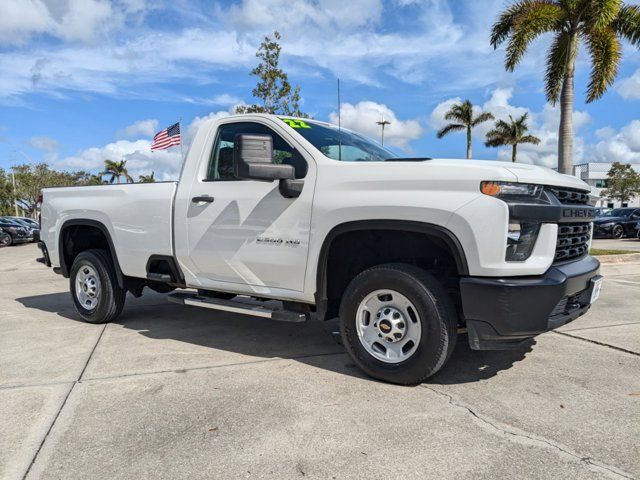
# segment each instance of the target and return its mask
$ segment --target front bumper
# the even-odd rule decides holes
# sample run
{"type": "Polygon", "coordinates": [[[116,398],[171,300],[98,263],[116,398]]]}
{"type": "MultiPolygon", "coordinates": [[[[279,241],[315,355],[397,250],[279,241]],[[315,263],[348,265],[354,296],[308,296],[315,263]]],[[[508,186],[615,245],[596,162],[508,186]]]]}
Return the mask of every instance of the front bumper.
{"type": "Polygon", "coordinates": [[[608,238],[612,236],[612,232],[614,224],[610,224],[600,225],[594,223],[593,228],[593,234],[594,238],[601,238],[605,237],[608,238]]]}
{"type": "Polygon", "coordinates": [[[599,262],[591,256],[587,256],[580,260],[553,266],[543,275],[530,277],[495,278],[491,277],[468,277],[461,279],[461,292],[464,316],[466,320],[470,347],[476,350],[486,350],[505,349],[516,347],[531,337],[559,327],[586,313],[590,306],[593,279],[599,278],[599,262]]]}

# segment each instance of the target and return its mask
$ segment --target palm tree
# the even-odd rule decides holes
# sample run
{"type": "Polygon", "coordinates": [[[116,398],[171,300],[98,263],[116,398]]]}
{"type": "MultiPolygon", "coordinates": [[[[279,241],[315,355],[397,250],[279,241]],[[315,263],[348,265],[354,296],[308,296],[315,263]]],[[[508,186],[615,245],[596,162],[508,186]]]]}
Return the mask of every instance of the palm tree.
{"type": "Polygon", "coordinates": [[[485,112],[475,117],[473,114],[473,105],[468,99],[460,103],[453,104],[445,116],[445,120],[454,122],[447,125],[437,132],[437,138],[441,138],[452,132],[466,130],[467,138],[467,151],[466,158],[470,160],[472,153],[472,128],[486,121],[494,119],[494,117],[490,112],[485,112]]]}
{"type": "Polygon", "coordinates": [[[536,145],[540,143],[540,139],[532,135],[527,135],[528,129],[527,121],[528,113],[524,113],[522,116],[515,120],[509,115],[510,123],[503,120],[498,120],[495,124],[494,128],[487,133],[487,139],[485,143],[486,147],[495,147],[507,145],[512,145],[512,162],[516,162],[517,148],[518,144],[528,143],[536,145]]]}
{"type": "Polygon", "coordinates": [[[133,179],[128,173],[126,166],[127,161],[123,160],[119,161],[105,160],[105,169],[102,175],[110,175],[109,183],[113,184],[114,183],[121,183],[119,178],[124,177],[126,183],[133,183],[133,179]]]}
{"type": "Polygon", "coordinates": [[[154,171],[153,173],[152,171],[150,175],[140,175],[139,178],[139,182],[142,183],[155,183],[154,171]]]}
{"type": "Polygon", "coordinates": [[[640,46],[640,6],[625,5],[621,0],[517,0],[501,14],[492,29],[490,43],[495,48],[507,41],[505,66],[508,71],[513,71],[522,58],[531,42],[542,33],[554,32],[554,39],[547,55],[546,78],[546,97],[554,106],[559,98],[561,110],[558,143],[558,168],[561,173],[571,173],[573,161],[573,132],[572,117],[574,101],[574,81],[575,63],[580,40],[585,43],[591,58],[591,74],[587,92],[587,102],[591,102],[601,97],[615,79],[622,54],[620,39],[624,38],[636,46],[640,46]]]}

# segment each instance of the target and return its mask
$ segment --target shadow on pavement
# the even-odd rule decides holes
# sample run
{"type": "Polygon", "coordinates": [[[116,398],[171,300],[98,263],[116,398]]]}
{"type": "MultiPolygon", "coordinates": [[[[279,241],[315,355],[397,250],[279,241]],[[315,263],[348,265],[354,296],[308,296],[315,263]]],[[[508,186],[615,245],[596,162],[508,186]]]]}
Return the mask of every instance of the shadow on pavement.
{"type": "MultiPolygon", "coordinates": [[[[218,312],[169,303],[164,295],[146,292],[144,297],[136,299],[129,296],[124,310],[117,323],[140,334],[152,339],[169,339],[219,350],[266,358],[291,358],[306,364],[361,378],[366,377],[346,355],[329,355],[344,351],[339,341],[337,321],[296,323],[279,322],[241,315],[218,312]]],[[[525,358],[535,344],[533,340],[518,350],[500,351],[474,351],[469,348],[466,335],[459,335],[457,345],[447,365],[427,382],[439,384],[457,384],[474,382],[491,378],[499,372],[510,368],[515,363],[525,358]]],[[[16,298],[26,308],[54,313],[68,320],[84,322],[74,309],[69,293],[63,292],[16,298]]]]}

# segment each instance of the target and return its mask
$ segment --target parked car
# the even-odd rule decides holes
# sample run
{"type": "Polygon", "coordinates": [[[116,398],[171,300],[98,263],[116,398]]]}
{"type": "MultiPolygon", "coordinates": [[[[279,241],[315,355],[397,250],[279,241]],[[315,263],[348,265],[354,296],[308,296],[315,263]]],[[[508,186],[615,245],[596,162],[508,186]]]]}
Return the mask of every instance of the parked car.
{"type": "Polygon", "coordinates": [[[1,228],[0,229],[0,247],[2,247],[10,245],[12,240],[10,235],[1,228]]]}
{"type": "Polygon", "coordinates": [[[594,238],[613,238],[618,239],[626,237],[631,237],[635,236],[635,227],[640,218],[640,209],[632,207],[625,207],[623,208],[615,208],[600,217],[595,219],[594,224],[594,238]]]}
{"type": "Polygon", "coordinates": [[[39,241],[40,237],[40,227],[39,223],[34,220],[27,217],[5,217],[23,226],[28,230],[29,234],[33,241],[39,241]]]}
{"type": "Polygon", "coordinates": [[[69,279],[71,296],[78,314],[89,323],[112,322],[122,311],[128,291],[139,297],[145,287],[161,292],[189,288],[169,295],[170,302],[288,322],[339,318],[342,340],[354,362],[372,377],[400,384],[418,384],[441,369],[454,350],[459,325],[467,328],[470,347],[475,350],[512,349],[538,334],[561,326],[586,313],[600,293],[599,261],[587,254],[594,209],[589,203],[589,186],[579,179],[536,166],[514,163],[398,157],[374,141],[340,127],[312,120],[261,114],[249,114],[204,122],[190,146],[179,182],[56,188],[43,189],[41,260],[69,279]],[[247,303],[247,295],[260,303],[247,303]]]}
{"type": "Polygon", "coordinates": [[[602,207],[597,207],[595,208],[596,218],[603,216],[612,210],[612,208],[602,207]]]}
{"type": "Polygon", "coordinates": [[[640,221],[636,224],[635,228],[635,232],[636,238],[640,240],[640,221]]]}
{"type": "Polygon", "coordinates": [[[21,243],[26,243],[32,241],[29,231],[25,227],[18,223],[5,217],[0,219],[0,228],[2,228],[4,232],[8,233],[10,237],[9,245],[21,243]]]}

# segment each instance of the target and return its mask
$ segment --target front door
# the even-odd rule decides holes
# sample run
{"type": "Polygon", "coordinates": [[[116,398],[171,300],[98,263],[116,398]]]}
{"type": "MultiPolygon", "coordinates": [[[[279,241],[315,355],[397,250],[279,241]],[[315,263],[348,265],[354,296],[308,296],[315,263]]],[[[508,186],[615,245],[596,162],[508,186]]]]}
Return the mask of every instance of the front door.
{"type": "Polygon", "coordinates": [[[296,198],[284,198],[279,190],[279,182],[240,180],[234,176],[232,160],[235,135],[243,133],[273,135],[274,162],[294,164],[297,178],[307,178],[309,165],[297,151],[269,126],[255,122],[235,122],[221,125],[217,132],[204,178],[196,178],[191,187],[191,201],[187,207],[188,267],[203,288],[238,290],[238,285],[249,285],[254,293],[267,293],[271,288],[303,291],[310,231],[313,182],[306,181],[302,194],[296,198]]]}

